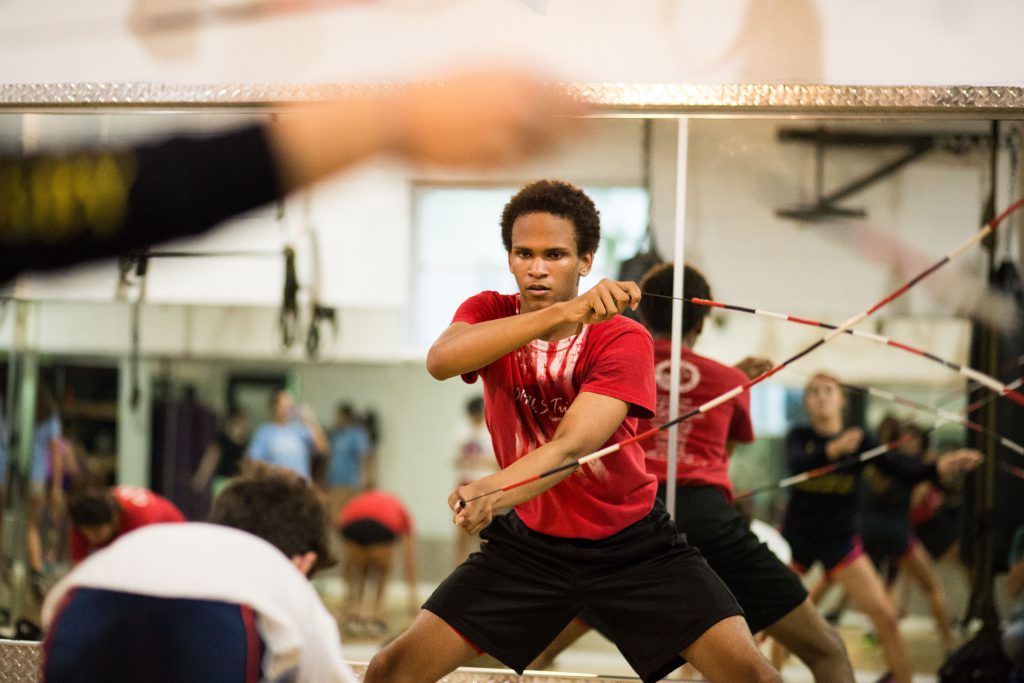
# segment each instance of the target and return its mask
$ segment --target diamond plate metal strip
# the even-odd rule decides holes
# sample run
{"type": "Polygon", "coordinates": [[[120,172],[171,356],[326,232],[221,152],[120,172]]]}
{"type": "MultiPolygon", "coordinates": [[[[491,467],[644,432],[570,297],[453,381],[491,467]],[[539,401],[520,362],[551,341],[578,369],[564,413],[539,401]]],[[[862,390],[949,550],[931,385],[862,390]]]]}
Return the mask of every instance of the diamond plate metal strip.
{"type": "MultiPolygon", "coordinates": [[[[589,675],[550,674],[527,674],[521,677],[510,671],[483,669],[462,668],[443,678],[439,683],[580,683],[585,680],[589,683],[609,683],[613,681],[636,680],[619,678],[599,678],[589,675]]],[[[35,683],[40,680],[40,668],[41,644],[37,642],[0,640],[0,683],[35,683]]],[[[360,680],[365,676],[366,663],[353,663],[352,666],[360,680]]]]}
{"type": "Polygon", "coordinates": [[[567,85],[568,90],[583,100],[604,108],[630,110],[688,113],[711,112],[797,113],[810,111],[830,113],[889,112],[953,113],[959,112],[1024,113],[1024,88],[1011,87],[937,86],[848,86],[767,84],[745,85],[705,85],[611,84],[577,85],[567,85]]]}
{"type": "Polygon", "coordinates": [[[39,642],[0,640],[0,683],[34,683],[40,679],[40,662],[41,646],[39,642]]]}
{"type": "MultiPolygon", "coordinates": [[[[622,677],[599,677],[592,674],[545,674],[528,672],[522,676],[517,675],[514,671],[463,667],[441,679],[437,683],[590,683],[621,683],[625,681],[635,681],[639,679],[622,677]]],[[[366,669],[366,663],[352,663],[352,668],[360,679],[364,677],[366,669]]]]}
{"type": "MultiPolygon", "coordinates": [[[[869,113],[979,113],[1024,116],[1024,88],[991,86],[850,86],[768,84],[724,85],[599,83],[595,84],[552,84],[596,108],[598,113],[617,114],[655,113],[659,114],[742,113],[782,114],[791,113],[827,113],[846,114],[869,113]]],[[[265,105],[284,102],[325,100],[380,94],[402,88],[402,84],[390,83],[300,85],[248,83],[193,85],[149,83],[49,83],[45,84],[0,84],[0,109],[188,107],[265,105]]]]}

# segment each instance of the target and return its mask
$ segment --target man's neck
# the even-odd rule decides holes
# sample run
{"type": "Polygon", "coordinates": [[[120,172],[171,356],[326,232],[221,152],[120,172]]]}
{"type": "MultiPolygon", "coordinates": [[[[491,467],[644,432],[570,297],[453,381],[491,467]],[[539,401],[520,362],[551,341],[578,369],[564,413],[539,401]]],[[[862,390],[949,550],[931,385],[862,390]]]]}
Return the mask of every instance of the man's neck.
{"type": "Polygon", "coordinates": [[[568,323],[558,327],[539,339],[546,342],[556,342],[563,339],[577,335],[582,331],[584,325],[581,323],[568,323]]]}
{"type": "MultiPolygon", "coordinates": [[[[683,334],[681,341],[681,346],[691,351],[695,343],[698,335],[691,333],[683,334]]],[[[671,341],[671,333],[661,333],[653,335],[655,339],[671,341]]]]}

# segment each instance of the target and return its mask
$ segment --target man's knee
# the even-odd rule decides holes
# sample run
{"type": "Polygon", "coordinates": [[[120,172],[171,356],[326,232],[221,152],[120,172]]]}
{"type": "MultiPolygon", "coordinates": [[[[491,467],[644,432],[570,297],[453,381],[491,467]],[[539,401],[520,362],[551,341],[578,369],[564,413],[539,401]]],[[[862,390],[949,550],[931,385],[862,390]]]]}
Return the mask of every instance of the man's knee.
{"type": "Polygon", "coordinates": [[[759,664],[751,670],[749,675],[745,676],[743,680],[759,683],[782,683],[783,680],[780,674],[765,661],[759,664]]]}
{"type": "Polygon", "coordinates": [[[392,644],[378,652],[370,661],[364,679],[364,683],[407,683],[413,679],[404,676],[400,666],[401,660],[400,654],[392,644]]]}
{"type": "Polygon", "coordinates": [[[873,606],[865,610],[867,615],[879,632],[893,632],[898,631],[899,621],[897,614],[891,604],[886,603],[882,603],[873,606]]]}
{"type": "MultiPolygon", "coordinates": [[[[842,664],[849,661],[844,642],[836,629],[823,622],[814,632],[811,637],[807,638],[800,649],[799,656],[813,671],[818,665],[829,664],[842,664]]],[[[789,648],[797,653],[796,646],[789,648]]]]}

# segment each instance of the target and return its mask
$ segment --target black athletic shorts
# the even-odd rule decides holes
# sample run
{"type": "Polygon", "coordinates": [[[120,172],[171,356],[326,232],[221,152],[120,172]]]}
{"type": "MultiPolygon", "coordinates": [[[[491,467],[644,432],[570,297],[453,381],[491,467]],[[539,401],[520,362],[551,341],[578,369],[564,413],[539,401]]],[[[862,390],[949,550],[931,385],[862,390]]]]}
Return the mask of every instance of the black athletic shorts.
{"type": "MultiPolygon", "coordinates": [[[[750,529],[746,520],[715,486],[679,486],[676,495],[676,525],[691,545],[697,549],[730,590],[743,610],[751,632],[755,633],[775,623],[802,604],[808,595],[799,577],[780,560],[750,529]]],[[[588,611],[581,616],[581,620],[606,635],[606,625],[588,611]]],[[[663,485],[658,491],[659,499],[665,499],[666,490],[663,485]]]]}
{"type": "MultiPolygon", "coordinates": [[[[712,486],[697,487],[682,486],[677,488],[675,517],[678,529],[686,535],[688,542],[699,550],[711,567],[730,589],[743,609],[751,631],[755,633],[776,622],[803,603],[808,595],[798,575],[789,568],[750,530],[749,523],[718,489],[712,486]]],[[[658,497],[664,496],[666,490],[661,486],[658,497]]]]}
{"type": "Polygon", "coordinates": [[[937,560],[944,555],[959,538],[960,525],[957,511],[941,506],[933,517],[915,526],[915,534],[932,558],[937,560]]]}
{"type": "Polygon", "coordinates": [[[369,546],[379,544],[392,543],[396,538],[394,532],[382,524],[372,519],[358,519],[340,528],[340,532],[343,538],[360,546],[369,546]]]}
{"type": "Polygon", "coordinates": [[[481,534],[484,543],[440,585],[423,607],[441,618],[468,641],[520,673],[584,607],[589,607],[608,627],[608,635],[643,681],[658,681],[683,663],[680,653],[717,622],[743,613],[728,589],[673,526],[663,505],[657,501],[650,515],[612,536],[601,540],[566,539],[538,533],[525,526],[514,511],[495,519],[481,534]]]}
{"type": "Polygon", "coordinates": [[[847,534],[832,535],[824,534],[818,537],[799,536],[793,533],[787,534],[784,527],[783,534],[790,546],[792,557],[791,565],[798,573],[807,573],[815,562],[821,562],[827,578],[831,577],[865,554],[861,539],[858,534],[851,535],[847,534]]]}
{"type": "Polygon", "coordinates": [[[876,567],[880,567],[887,559],[893,564],[912,550],[916,542],[912,532],[909,520],[905,515],[897,516],[869,511],[863,511],[860,518],[860,534],[865,551],[876,567]]]}

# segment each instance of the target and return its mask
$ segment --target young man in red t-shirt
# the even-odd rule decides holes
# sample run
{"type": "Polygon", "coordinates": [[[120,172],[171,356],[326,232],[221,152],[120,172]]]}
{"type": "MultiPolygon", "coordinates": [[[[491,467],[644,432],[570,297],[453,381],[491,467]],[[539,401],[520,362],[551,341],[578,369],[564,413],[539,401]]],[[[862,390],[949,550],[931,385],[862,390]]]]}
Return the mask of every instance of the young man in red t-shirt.
{"type": "Polygon", "coordinates": [[[455,523],[471,533],[482,529],[483,548],[458,567],[432,595],[409,630],[374,657],[366,674],[366,682],[436,681],[484,650],[520,673],[582,608],[589,607],[609,625],[612,639],[644,681],[657,681],[689,658],[713,681],[781,681],[758,650],[731,594],[672,525],[663,506],[656,504],[657,479],[644,470],[642,447],[634,444],[600,460],[498,494],[479,496],[562,465],[636,433],[638,418],[653,418],[654,396],[651,337],[640,325],[617,314],[641,301],[636,283],[605,280],[578,296],[579,278],[589,272],[599,240],[599,217],[591,199],[576,187],[559,181],[540,181],[524,187],[506,206],[501,220],[503,240],[519,291],[516,296],[485,292],[466,300],[427,356],[428,371],[438,380],[461,375],[468,383],[483,378],[486,418],[501,471],[456,489],[448,498],[455,523]],[[515,507],[509,514],[493,517],[494,509],[515,507]]]}
{"type": "Polygon", "coordinates": [[[81,562],[93,551],[109,545],[117,538],[138,528],[152,524],[186,521],[184,516],[172,502],[144,488],[129,486],[117,486],[109,489],[84,491],[68,500],[68,513],[72,523],[71,540],[71,557],[74,564],[81,562]]]}
{"type": "MultiPolygon", "coordinates": [[[[732,487],[728,473],[730,456],[736,442],[753,442],[754,436],[750,415],[749,394],[745,392],[731,401],[679,425],[678,435],[675,524],[736,596],[752,632],[765,631],[803,659],[819,683],[853,683],[853,671],[840,636],[821,618],[798,577],[750,530],[746,519],[732,506],[732,487]]],[[[736,368],[726,366],[691,350],[702,331],[708,308],[687,302],[683,305],[680,396],[679,414],[684,414],[771,368],[769,361],[747,358],[736,368]]],[[[654,375],[657,386],[657,407],[655,421],[640,420],[640,432],[669,420],[672,307],[669,298],[673,291],[673,264],[661,264],[647,273],[640,284],[644,293],[662,296],[645,296],[640,305],[641,318],[654,337],[654,375]]],[[[668,431],[663,431],[644,443],[647,470],[659,479],[659,498],[665,500],[668,457],[668,431]]],[[[542,666],[589,629],[588,623],[607,633],[608,627],[588,612],[572,623],[530,668],[542,666]]],[[[695,268],[685,266],[683,288],[687,297],[712,299],[709,283],[695,268]]]]}

